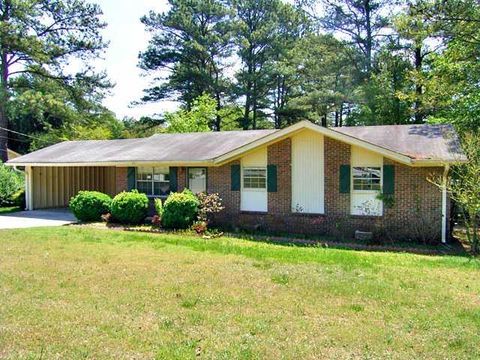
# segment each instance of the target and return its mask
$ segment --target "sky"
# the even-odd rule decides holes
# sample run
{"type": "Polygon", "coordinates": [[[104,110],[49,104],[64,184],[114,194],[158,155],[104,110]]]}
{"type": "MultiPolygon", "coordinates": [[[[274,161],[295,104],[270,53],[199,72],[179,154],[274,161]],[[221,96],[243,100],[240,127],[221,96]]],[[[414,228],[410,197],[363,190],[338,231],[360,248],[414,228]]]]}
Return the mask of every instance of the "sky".
{"type": "Polygon", "coordinates": [[[166,0],[94,0],[102,8],[104,15],[103,19],[109,24],[103,32],[104,39],[110,42],[103,59],[98,60],[97,68],[106,70],[112,82],[116,84],[111,93],[104,101],[104,105],[115,113],[118,118],[133,117],[137,119],[142,116],[174,110],[178,107],[177,103],[165,101],[143,105],[131,106],[132,101],[139,100],[142,95],[142,90],[149,86],[149,78],[141,74],[142,70],[137,67],[138,59],[138,53],[146,49],[149,40],[149,36],[139,18],[152,10],[161,12],[167,9],[166,0]]]}

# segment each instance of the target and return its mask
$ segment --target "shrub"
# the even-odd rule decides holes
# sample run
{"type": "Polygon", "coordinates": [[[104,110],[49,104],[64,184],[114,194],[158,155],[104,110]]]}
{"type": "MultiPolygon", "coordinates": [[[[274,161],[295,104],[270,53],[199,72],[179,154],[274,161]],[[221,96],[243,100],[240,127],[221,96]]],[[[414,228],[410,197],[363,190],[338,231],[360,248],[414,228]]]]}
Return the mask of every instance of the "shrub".
{"type": "Polygon", "coordinates": [[[109,210],[112,200],[110,196],[106,194],[100,192],[94,191],[81,191],[70,200],[69,206],[71,210],[77,219],[83,221],[97,221],[101,220],[102,215],[109,212],[109,210]]]}
{"type": "Polygon", "coordinates": [[[186,189],[180,193],[171,193],[163,205],[163,212],[162,223],[166,228],[185,229],[191,226],[197,215],[199,203],[199,200],[190,190],[186,189]]]}
{"type": "Polygon", "coordinates": [[[15,205],[15,199],[13,198],[16,193],[23,189],[24,185],[24,178],[23,174],[17,171],[12,168],[5,165],[0,162],[0,206],[15,205]]]}
{"type": "Polygon", "coordinates": [[[198,219],[208,224],[211,219],[211,215],[217,213],[221,212],[224,208],[222,204],[222,200],[217,193],[213,193],[209,194],[205,193],[200,193],[196,195],[199,201],[198,219]]]}
{"type": "Polygon", "coordinates": [[[157,198],[154,200],[154,204],[156,212],[159,218],[161,219],[163,214],[163,207],[162,200],[157,198]]]}
{"type": "Polygon", "coordinates": [[[139,224],[147,217],[149,200],[146,195],[138,192],[136,189],[129,192],[122,192],[115,196],[111,205],[111,213],[114,220],[121,223],[130,224],[139,224]]]}

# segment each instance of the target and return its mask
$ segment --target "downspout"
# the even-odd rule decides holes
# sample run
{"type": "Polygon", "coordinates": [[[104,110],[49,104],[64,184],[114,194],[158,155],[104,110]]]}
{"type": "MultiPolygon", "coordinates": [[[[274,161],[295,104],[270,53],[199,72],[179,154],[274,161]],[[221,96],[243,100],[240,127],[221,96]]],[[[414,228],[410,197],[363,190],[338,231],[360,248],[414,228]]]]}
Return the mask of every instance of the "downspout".
{"type": "Polygon", "coordinates": [[[447,214],[447,179],[449,168],[449,164],[445,165],[444,171],[442,179],[442,222],[441,241],[444,245],[446,243],[447,239],[447,221],[448,223],[447,214]]]}

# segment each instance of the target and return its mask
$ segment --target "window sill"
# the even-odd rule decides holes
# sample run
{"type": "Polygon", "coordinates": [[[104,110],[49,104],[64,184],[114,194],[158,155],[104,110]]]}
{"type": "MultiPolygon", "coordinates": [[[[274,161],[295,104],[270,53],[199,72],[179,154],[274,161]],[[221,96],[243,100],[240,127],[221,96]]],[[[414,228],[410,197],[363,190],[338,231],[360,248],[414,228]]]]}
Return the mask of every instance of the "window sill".
{"type": "Polygon", "coordinates": [[[241,209],[240,214],[253,215],[264,215],[268,214],[268,211],[250,211],[242,210],[241,209]]]}
{"type": "Polygon", "coordinates": [[[326,214],[324,213],[311,213],[297,212],[293,212],[292,210],[291,215],[301,217],[326,217],[326,214]]]}

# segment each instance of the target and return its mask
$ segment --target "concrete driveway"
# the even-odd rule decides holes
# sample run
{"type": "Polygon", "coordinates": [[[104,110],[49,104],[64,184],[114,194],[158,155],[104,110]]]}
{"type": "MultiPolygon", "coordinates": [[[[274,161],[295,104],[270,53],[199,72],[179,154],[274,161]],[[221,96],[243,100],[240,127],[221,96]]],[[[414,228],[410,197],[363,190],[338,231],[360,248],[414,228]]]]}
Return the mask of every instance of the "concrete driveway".
{"type": "Polygon", "coordinates": [[[76,220],[72,213],[67,209],[46,209],[44,210],[23,211],[0,215],[0,229],[28,228],[33,227],[37,227],[58,226],[70,224],[76,222],[76,220]]]}

